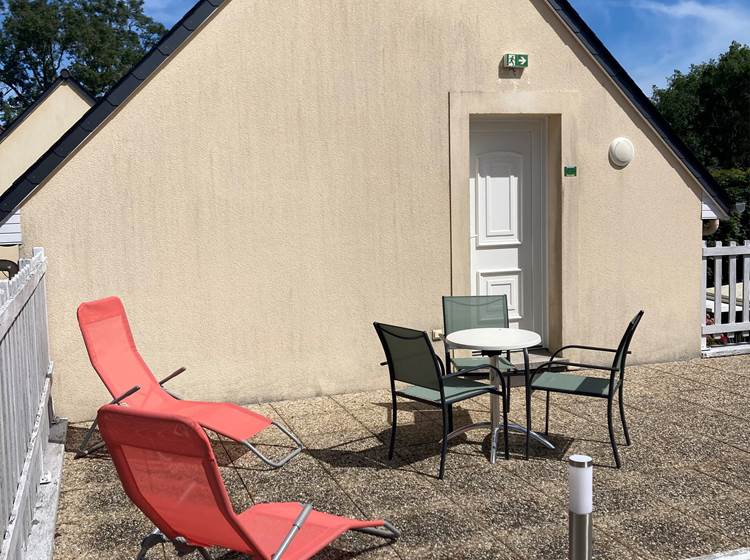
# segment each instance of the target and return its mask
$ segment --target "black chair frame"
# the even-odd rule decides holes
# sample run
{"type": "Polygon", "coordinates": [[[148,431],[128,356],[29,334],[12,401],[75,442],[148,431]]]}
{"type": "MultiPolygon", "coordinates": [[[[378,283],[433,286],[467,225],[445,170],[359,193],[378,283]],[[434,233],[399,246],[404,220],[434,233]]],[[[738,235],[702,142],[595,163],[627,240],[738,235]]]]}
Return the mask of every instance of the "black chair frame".
{"type": "MultiPolygon", "coordinates": [[[[549,434],[549,416],[550,392],[555,392],[607,399],[607,416],[609,436],[617,468],[621,468],[622,464],[615,436],[613,421],[613,407],[615,395],[618,400],[620,417],[627,447],[631,445],[631,439],[626,421],[624,405],[624,378],[627,355],[631,354],[629,348],[632,338],[644,312],[640,310],[630,323],[617,348],[611,348],[574,344],[563,346],[553,353],[549,360],[535,369],[532,374],[528,374],[526,379],[528,402],[532,393],[537,390],[542,390],[546,391],[545,408],[545,435],[549,434]],[[546,370],[554,368],[562,368],[566,369],[573,366],[579,370],[597,370],[610,372],[608,393],[604,395],[592,391],[588,392],[584,389],[567,390],[561,389],[533,388],[533,382],[535,377],[546,370]],[[563,360],[554,360],[558,355],[567,349],[572,349],[608,353],[614,353],[612,365],[608,366],[563,360]]],[[[527,435],[527,457],[528,455],[528,433],[527,435]]],[[[528,429],[531,430],[530,419],[528,429]]]]}
{"type": "MultiPolygon", "coordinates": [[[[502,396],[503,431],[505,452],[505,458],[509,459],[507,382],[507,377],[494,367],[485,365],[453,373],[446,374],[446,369],[442,360],[435,352],[427,333],[423,331],[413,331],[423,338],[426,346],[430,351],[435,367],[435,372],[440,395],[440,404],[416,397],[397,390],[394,363],[388,344],[381,329],[390,327],[403,328],[375,322],[374,325],[386,356],[386,362],[381,362],[381,366],[388,366],[390,379],[392,402],[392,419],[389,448],[388,459],[392,460],[394,455],[397,427],[398,397],[409,399],[423,404],[441,409],[443,434],[441,442],[441,455],[438,478],[443,480],[448,443],[451,438],[463,433],[460,429],[454,433],[452,404],[480,395],[476,394],[462,398],[448,401],[445,395],[444,384],[445,380],[460,377],[475,370],[486,371],[492,368],[500,381],[501,389],[497,390],[494,386],[488,385],[485,392],[502,396]]],[[[392,332],[388,332],[392,336],[398,336],[392,332]]]]}

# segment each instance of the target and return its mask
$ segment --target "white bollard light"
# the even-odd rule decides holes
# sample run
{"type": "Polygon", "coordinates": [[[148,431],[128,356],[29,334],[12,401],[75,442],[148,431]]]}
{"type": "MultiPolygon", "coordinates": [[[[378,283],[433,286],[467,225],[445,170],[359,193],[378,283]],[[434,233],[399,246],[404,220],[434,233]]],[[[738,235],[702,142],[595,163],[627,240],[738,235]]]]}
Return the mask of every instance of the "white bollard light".
{"type": "Polygon", "coordinates": [[[572,455],[568,459],[569,493],[569,547],[568,560],[592,560],[592,543],[593,479],[593,459],[586,455],[572,455]]]}

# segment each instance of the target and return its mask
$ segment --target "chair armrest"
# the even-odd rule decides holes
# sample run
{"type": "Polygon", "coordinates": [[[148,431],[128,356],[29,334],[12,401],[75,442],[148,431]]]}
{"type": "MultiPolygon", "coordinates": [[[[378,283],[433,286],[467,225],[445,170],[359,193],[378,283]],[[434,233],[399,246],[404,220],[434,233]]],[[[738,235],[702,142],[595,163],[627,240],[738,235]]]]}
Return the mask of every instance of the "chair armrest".
{"type": "Polygon", "coordinates": [[[303,505],[303,509],[292,524],[292,526],[278,549],[272,557],[272,560],[279,560],[286,549],[292,541],[311,512],[313,508],[312,504],[308,503],[303,505]]]}
{"type": "Polygon", "coordinates": [[[175,371],[160,381],[159,380],[159,385],[162,385],[167,382],[176,377],[185,371],[186,371],[186,367],[181,367],[175,371]]]}
{"type": "Polygon", "coordinates": [[[615,369],[610,366],[606,366],[591,364],[580,363],[564,361],[553,361],[551,360],[544,363],[534,369],[533,374],[536,374],[547,368],[552,366],[567,367],[572,366],[584,369],[592,369],[612,372],[615,369]]]}
{"type": "MultiPolygon", "coordinates": [[[[560,348],[552,354],[550,360],[554,359],[559,353],[567,349],[573,348],[587,350],[603,352],[608,352],[613,353],[617,352],[617,349],[584,345],[578,345],[574,344],[572,345],[567,345],[560,348]]],[[[631,350],[626,353],[631,355],[631,350]]]]}
{"type": "Polygon", "coordinates": [[[466,369],[456,372],[448,374],[443,376],[443,379],[458,377],[474,371],[485,370],[490,369],[494,370],[498,375],[502,375],[502,372],[493,366],[489,364],[485,364],[483,365],[474,367],[466,369]]]}

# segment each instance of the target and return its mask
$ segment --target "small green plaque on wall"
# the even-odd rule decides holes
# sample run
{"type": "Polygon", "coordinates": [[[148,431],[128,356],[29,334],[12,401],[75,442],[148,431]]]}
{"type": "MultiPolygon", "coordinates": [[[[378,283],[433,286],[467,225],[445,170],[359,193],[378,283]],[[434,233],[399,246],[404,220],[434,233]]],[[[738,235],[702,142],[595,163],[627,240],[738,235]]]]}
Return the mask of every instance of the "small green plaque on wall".
{"type": "Polygon", "coordinates": [[[564,169],[564,176],[567,177],[576,177],[577,175],[577,167],[575,166],[565,166],[564,169]]]}

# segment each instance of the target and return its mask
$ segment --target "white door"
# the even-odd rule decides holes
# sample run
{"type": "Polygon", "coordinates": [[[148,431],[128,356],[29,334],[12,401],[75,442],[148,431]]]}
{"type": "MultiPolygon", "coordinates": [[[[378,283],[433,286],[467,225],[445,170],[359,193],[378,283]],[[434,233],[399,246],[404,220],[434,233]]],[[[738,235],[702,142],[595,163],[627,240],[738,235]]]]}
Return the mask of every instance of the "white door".
{"type": "Polygon", "coordinates": [[[470,179],[470,251],[473,295],[492,295],[503,294],[507,296],[511,326],[536,331],[546,342],[546,246],[544,184],[544,146],[545,124],[543,119],[515,119],[472,120],[470,131],[471,174],[470,179]]]}

